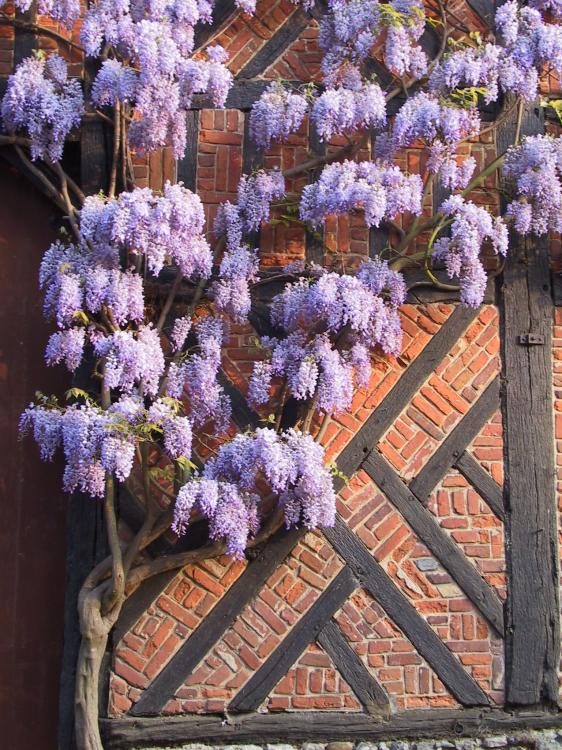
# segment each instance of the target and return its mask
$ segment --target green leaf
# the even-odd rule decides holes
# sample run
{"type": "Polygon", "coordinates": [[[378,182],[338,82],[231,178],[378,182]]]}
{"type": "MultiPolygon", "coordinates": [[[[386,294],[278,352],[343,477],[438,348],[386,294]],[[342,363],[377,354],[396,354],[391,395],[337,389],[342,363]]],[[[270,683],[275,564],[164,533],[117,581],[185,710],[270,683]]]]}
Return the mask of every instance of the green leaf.
{"type": "Polygon", "coordinates": [[[553,109],[559,120],[562,124],[562,99],[558,99],[554,100],[547,101],[543,103],[541,101],[541,106],[545,107],[549,107],[553,109]]]}
{"type": "Polygon", "coordinates": [[[350,478],[338,469],[336,462],[331,462],[328,466],[330,473],[332,477],[341,479],[347,486],[350,482],[350,478]]]}
{"type": "Polygon", "coordinates": [[[177,458],[176,457],[175,462],[178,466],[184,470],[193,471],[197,470],[198,466],[188,458],[185,456],[181,456],[177,458]]]}
{"type": "Polygon", "coordinates": [[[93,399],[86,391],[82,389],[77,387],[73,387],[65,392],[65,396],[66,400],[82,398],[89,403],[93,403],[93,399]]]}

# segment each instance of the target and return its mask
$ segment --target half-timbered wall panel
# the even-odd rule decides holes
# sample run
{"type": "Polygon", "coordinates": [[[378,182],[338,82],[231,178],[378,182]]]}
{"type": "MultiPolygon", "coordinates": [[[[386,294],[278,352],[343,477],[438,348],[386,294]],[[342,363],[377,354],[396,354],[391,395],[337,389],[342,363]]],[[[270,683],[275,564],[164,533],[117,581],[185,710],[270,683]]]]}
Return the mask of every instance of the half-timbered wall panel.
{"type": "MultiPolygon", "coordinates": [[[[313,739],[341,723],[338,736],[379,731],[378,726],[419,726],[420,714],[455,730],[459,714],[465,726],[483,727],[484,716],[500,716],[500,707],[554,701],[548,660],[558,655],[555,623],[543,641],[531,606],[514,608],[513,601],[533,603],[532,596],[510,580],[510,571],[531,566],[541,574],[531,581],[543,612],[551,616],[556,597],[550,588],[557,565],[531,559],[520,540],[544,533],[544,550],[551,549],[551,435],[534,428],[528,456],[520,417],[512,397],[527,376],[539,413],[550,418],[550,380],[543,374],[545,355],[519,346],[519,337],[549,323],[550,299],[545,265],[527,248],[516,248],[524,262],[508,264],[505,277],[529,307],[529,320],[518,314],[507,284],[498,295],[490,282],[485,304],[479,311],[462,308],[445,295],[412,295],[401,310],[404,345],[399,358],[375,356],[370,384],[356,393],[351,411],[332,418],[322,430],[327,455],[348,478],[339,484],[337,526],[322,532],[280,531],[267,547],[241,562],[220,558],[157,577],[133,595],[115,629],[103,711],[106,731],[116,746],[129,746],[151,717],[177,717],[170,730],[158,723],[162,742],[228,737],[221,719],[210,727],[214,716],[241,718],[242,737],[261,741],[260,725],[276,740],[276,717],[299,712],[286,736],[313,739]],[[525,492],[530,486],[533,516],[525,527],[525,492]],[[528,626],[533,645],[527,662],[522,634],[528,626]],[[182,715],[204,715],[199,724],[180,725],[182,715]],[[536,469],[536,483],[527,484],[523,466],[536,469]],[[517,330],[505,329],[508,317],[517,330]]],[[[234,1],[219,0],[215,25],[199,34],[197,44],[220,43],[226,48],[236,81],[224,111],[212,110],[203,100],[189,113],[187,158],[176,164],[170,148],[133,160],[138,185],[160,189],[166,180],[181,180],[203,199],[210,234],[219,203],[235,199],[239,176],[261,166],[286,170],[307,159],[346,145],[342,139],[322,144],[308,121],[285,143],[260,153],[248,139],[250,104],[272,80],[319,80],[318,19],[323,3],[306,12],[287,0],[260,0],[255,18],[236,11],[234,1]]],[[[321,234],[292,222],[285,222],[279,210],[255,238],[264,271],[298,260],[321,261],[340,270],[351,268],[380,249],[376,232],[369,233],[359,215],[330,218],[321,234]]],[[[237,426],[255,425],[259,417],[244,405],[248,376],[261,351],[253,346],[253,328],[233,325],[223,368],[235,389],[237,426]]],[[[73,63],[72,74],[81,75],[84,63],[74,49],[43,34],[29,35],[14,55],[11,27],[0,25],[0,76],[7,73],[24,48],[56,48],[73,63]]],[[[562,317],[557,310],[553,332],[555,437],[558,503],[562,492],[562,317]]],[[[497,156],[496,135],[490,129],[465,147],[483,168],[497,156]]],[[[425,169],[423,151],[414,147],[400,156],[402,168],[413,173],[425,169]]],[[[492,176],[471,196],[476,202],[498,208],[492,176]]],[[[315,174],[287,179],[288,196],[300,190],[315,174]]],[[[478,27],[477,14],[460,0],[454,11],[478,27]]],[[[523,123],[525,133],[542,128],[541,118],[531,112],[523,123]]],[[[560,240],[554,237],[550,255],[559,271],[560,240]]],[[[424,208],[429,213],[442,197],[429,190],[424,208]]],[[[531,424],[534,404],[522,398],[522,409],[531,424]]],[[[373,146],[366,140],[356,158],[369,158],[373,146]]],[[[123,511],[121,533],[129,534],[132,521],[123,511]]],[[[84,158],[81,171],[104,170],[84,158]]],[[[428,241],[421,234],[418,250],[428,241]]]]}

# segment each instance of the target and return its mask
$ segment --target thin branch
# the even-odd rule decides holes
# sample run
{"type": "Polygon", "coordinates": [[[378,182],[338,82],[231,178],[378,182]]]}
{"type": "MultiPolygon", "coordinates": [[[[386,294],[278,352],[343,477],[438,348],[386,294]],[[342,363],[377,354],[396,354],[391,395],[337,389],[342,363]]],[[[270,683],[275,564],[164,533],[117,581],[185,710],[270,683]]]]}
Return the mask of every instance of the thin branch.
{"type": "Polygon", "coordinates": [[[167,296],[166,300],[159,317],[156,328],[159,333],[162,331],[176,295],[180,287],[183,277],[182,270],[178,269],[176,276],[167,296]]]}
{"type": "Polygon", "coordinates": [[[120,145],[121,114],[120,111],[120,102],[116,101],[114,108],[114,123],[113,146],[112,162],[108,195],[109,199],[115,196],[117,177],[117,170],[120,145]]]}
{"type": "Polygon", "coordinates": [[[115,481],[111,473],[106,473],[106,485],[104,503],[104,516],[109,547],[111,551],[112,563],[112,581],[109,589],[104,597],[102,610],[103,614],[109,613],[118,602],[122,600],[125,587],[125,576],[121,546],[118,534],[115,504],[115,481]]]}
{"type": "Polygon", "coordinates": [[[18,156],[25,166],[27,170],[33,174],[41,183],[49,196],[57,206],[63,213],[67,211],[67,207],[64,199],[60,192],[43,172],[31,162],[31,161],[25,154],[19,145],[14,145],[14,148],[18,156]]]}
{"type": "Polygon", "coordinates": [[[65,204],[67,213],[67,217],[77,240],[80,241],[81,237],[80,231],[75,216],[76,210],[70,198],[68,190],[68,178],[58,161],[50,163],[53,169],[59,178],[61,185],[61,191],[65,204]]]}

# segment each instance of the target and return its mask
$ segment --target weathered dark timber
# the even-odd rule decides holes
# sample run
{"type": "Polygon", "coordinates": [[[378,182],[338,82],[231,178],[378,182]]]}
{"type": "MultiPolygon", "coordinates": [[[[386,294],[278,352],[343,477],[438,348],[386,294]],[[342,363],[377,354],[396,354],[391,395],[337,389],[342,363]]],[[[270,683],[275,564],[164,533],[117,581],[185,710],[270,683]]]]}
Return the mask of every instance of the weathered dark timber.
{"type": "Polygon", "coordinates": [[[311,16],[301,8],[297,8],[277,31],[258,51],[238,73],[237,79],[249,79],[257,77],[263,74],[301,34],[311,22],[311,16]]]}
{"type": "MultiPolygon", "coordinates": [[[[13,63],[15,68],[26,58],[32,55],[37,46],[37,35],[34,30],[16,27],[14,33],[13,63]]],[[[15,17],[18,21],[32,24],[36,23],[37,17],[37,3],[35,0],[27,11],[23,12],[16,9],[15,17]]]]}
{"type": "MultiPolygon", "coordinates": [[[[242,110],[243,111],[250,110],[255,102],[272,82],[264,79],[258,79],[256,80],[235,80],[233,85],[230,90],[225,104],[225,108],[242,110]]],[[[192,109],[205,109],[214,108],[207,96],[203,95],[197,95],[193,97],[192,109]]],[[[285,81],[283,85],[296,87],[300,86],[302,82],[296,81],[285,81]]]]}
{"type": "Polygon", "coordinates": [[[496,3],[491,0],[468,0],[468,4],[477,14],[482,20],[487,28],[494,29],[494,19],[496,7],[496,3]]]}
{"type": "Polygon", "coordinates": [[[553,294],[553,301],[555,306],[562,306],[562,276],[558,273],[551,273],[551,283],[553,294]]]}
{"type": "Polygon", "coordinates": [[[316,639],[329,656],[343,678],[347,683],[368,714],[380,719],[389,717],[391,711],[390,700],[387,692],[376,679],[367,669],[359,657],[350,645],[334,620],[330,620],[322,629],[316,639]]]}
{"type": "MultiPolygon", "coordinates": [[[[506,702],[513,705],[557,704],[558,698],[557,672],[560,647],[559,569],[557,544],[552,377],[552,304],[546,240],[527,240],[513,237],[503,276],[502,350],[504,366],[504,385],[503,394],[505,483],[507,583],[508,593],[506,613],[506,702]],[[517,337],[529,333],[544,336],[543,346],[521,346],[517,337]]],[[[524,136],[543,132],[542,111],[531,107],[523,115],[521,131],[524,136]]],[[[501,152],[514,140],[515,122],[511,121],[499,128],[498,147],[501,152]]]]}
{"type": "Polygon", "coordinates": [[[186,113],[186,143],[185,156],[177,162],[177,180],[184,183],[185,187],[192,191],[196,191],[197,169],[197,158],[200,116],[198,110],[191,110],[186,113]]]}
{"type": "MultiPolygon", "coordinates": [[[[74,746],[74,689],[76,664],[80,643],[80,636],[77,607],[78,595],[83,582],[95,565],[109,553],[101,504],[91,502],[91,498],[79,493],[73,493],[70,500],[67,523],[67,547],[64,643],[59,702],[59,750],[71,750],[74,746]]],[[[85,194],[94,194],[107,185],[108,176],[106,143],[103,123],[95,118],[83,118],[80,139],[80,184],[85,194]]],[[[89,391],[92,387],[92,362],[85,361],[74,378],[73,384],[89,391]]],[[[88,87],[96,72],[96,66],[91,60],[85,64],[85,86],[88,87]]],[[[100,675],[100,690],[105,690],[107,682],[107,672],[100,675]]],[[[101,703],[103,711],[107,704],[101,703]]]]}
{"type": "MultiPolygon", "coordinates": [[[[83,191],[86,195],[95,194],[101,189],[106,190],[109,182],[108,143],[106,136],[104,122],[97,118],[89,117],[82,120],[80,139],[80,184],[83,191]]],[[[85,65],[84,83],[87,92],[97,72],[96,62],[91,59],[87,58],[85,65]]]]}
{"type": "MultiPolygon", "coordinates": [[[[397,383],[370,416],[337,458],[338,467],[346,476],[353,476],[364,459],[432,372],[446,355],[454,344],[478,314],[476,310],[458,306],[446,322],[404,373],[397,383]]],[[[336,481],[339,490],[343,484],[343,481],[336,481]]]]}
{"type": "Polygon", "coordinates": [[[351,567],[363,586],[381,606],[432,668],[456,699],[463,705],[489,705],[488,698],[472,677],[468,675],[448,648],[389,577],[367,548],[339,517],[334,527],[323,530],[325,535],[336,550],[351,567]]]}
{"type": "Polygon", "coordinates": [[[243,609],[258,593],[269,577],[289,554],[302,535],[301,531],[293,530],[289,532],[281,531],[272,538],[199,626],[193,632],[166,666],[143,693],[140,699],[131,710],[132,715],[154,714],[159,712],[201,660],[220,639],[243,609]]]}
{"type": "Polygon", "coordinates": [[[463,451],[468,446],[499,407],[499,399],[500,379],[498,375],[490,384],[431,457],[420,472],[410,483],[409,487],[413,494],[422,502],[426,503],[430,494],[463,451]]]}
{"type": "Polygon", "coordinates": [[[463,451],[453,466],[466,478],[494,513],[500,520],[504,520],[505,516],[502,489],[492,477],[474,458],[468,451],[463,451]]]}
{"type": "MultiPolygon", "coordinates": [[[[314,230],[307,225],[305,235],[305,258],[307,263],[323,264],[324,260],[324,231],[320,228],[314,230]]],[[[324,156],[326,153],[326,145],[324,141],[320,140],[317,130],[313,121],[309,117],[309,151],[312,156],[324,156]]],[[[309,183],[315,182],[320,176],[321,168],[309,171],[308,179],[309,183]]]]}
{"type": "Polygon", "coordinates": [[[255,428],[260,425],[261,418],[248,404],[246,399],[222,369],[218,373],[218,380],[231,400],[232,410],[232,417],[239,428],[244,429],[248,427],[255,428]]]}
{"type": "MultiPolygon", "coordinates": [[[[59,750],[74,750],[74,687],[77,659],[80,643],[80,635],[77,608],[78,595],[83,582],[94,566],[108,554],[101,503],[92,503],[90,497],[80,493],[73,493],[69,501],[67,521],[67,552],[64,619],[64,646],[61,670],[59,705],[59,750]]],[[[100,679],[100,687],[104,686],[104,679],[100,679]]]]}
{"type": "MultiPolygon", "coordinates": [[[[250,136],[250,114],[246,111],[243,115],[244,119],[244,131],[242,147],[242,172],[245,174],[250,174],[261,167],[263,162],[263,150],[256,145],[254,141],[250,136]]],[[[245,233],[245,240],[250,247],[254,248],[258,248],[260,244],[260,229],[245,233]]]]}
{"type": "MultiPolygon", "coordinates": [[[[427,278],[427,276],[424,272],[417,269],[408,269],[403,272],[408,287],[417,282],[424,282],[423,286],[418,286],[408,289],[407,302],[411,304],[450,303],[459,303],[459,292],[454,290],[447,290],[435,288],[427,278]]],[[[484,295],[483,304],[495,304],[495,286],[494,279],[489,276],[484,295]]],[[[451,284],[451,281],[442,269],[432,269],[438,279],[446,284],[451,284]]]]}
{"type": "Polygon", "coordinates": [[[556,728],[562,725],[562,714],[534,711],[512,713],[499,709],[432,709],[407,711],[396,714],[387,722],[381,722],[365,714],[326,711],[259,714],[237,717],[236,721],[226,721],[220,716],[162,717],[146,719],[124,719],[102,720],[101,724],[108,750],[123,750],[136,747],[202,742],[225,744],[238,744],[254,742],[259,738],[260,743],[273,742],[354,740],[379,741],[391,738],[418,739],[445,736],[483,736],[489,733],[499,734],[531,728],[556,728]]]}
{"type": "Polygon", "coordinates": [[[274,687],[285,675],[322,628],[325,622],[337,612],[356,588],[358,584],[349,567],[344,567],[314,604],[301,618],[273,653],[236,695],[229,705],[229,711],[250,711],[258,709],[274,687]]]}
{"type": "Polygon", "coordinates": [[[362,467],[401,514],[418,537],[437,558],[459,586],[490,623],[501,637],[504,633],[503,605],[495,591],[482,577],[476,568],[468,559],[459,547],[440,526],[435,517],[420,501],[402,480],[389,463],[378,451],[373,450],[364,463],[362,467]]]}
{"type": "Polygon", "coordinates": [[[197,24],[195,34],[195,48],[201,47],[206,44],[209,40],[220,28],[231,15],[238,11],[235,0],[217,0],[213,6],[213,18],[211,24],[197,24]]]}

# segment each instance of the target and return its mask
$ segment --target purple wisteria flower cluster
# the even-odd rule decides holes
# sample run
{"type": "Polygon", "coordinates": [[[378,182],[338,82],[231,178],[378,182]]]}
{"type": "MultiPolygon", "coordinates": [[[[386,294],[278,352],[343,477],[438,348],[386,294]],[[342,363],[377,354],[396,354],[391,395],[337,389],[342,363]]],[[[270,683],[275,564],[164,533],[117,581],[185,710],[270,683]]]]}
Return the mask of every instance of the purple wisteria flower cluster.
{"type": "Polygon", "coordinates": [[[537,98],[540,74],[549,68],[559,75],[562,71],[562,27],[546,20],[538,7],[522,7],[514,0],[509,0],[497,9],[495,19],[498,43],[480,43],[474,46],[459,49],[447,54],[431,74],[430,85],[431,91],[447,97],[456,91],[473,87],[481,89],[485,102],[497,101],[501,92],[515,94],[530,102],[537,98]]]}
{"type": "Polygon", "coordinates": [[[534,136],[525,138],[521,145],[509,149],[504,162],[504,174],[514,181],[518,199],[510,203],[507,209],[507,215],[513,217],[515,229],[522,234],[530,232],[540,235],[550,231],[562,232],[562,147],[560,139],[548,136],[534,136]]]}
{"type": "Polygon", "coordinates": [[[80,215],[81,234],[86,244],[92,247],[99,258],[110,258],[117,264],[120,248],[133,255],[143,255],[151,273],[158,275],[168,258],[176,264],[186,279],[193,280],[211,275],[212,254],[204,233],[205,215],[200,197],[183,187],[182,183],[172,184],[167,181],[160,196],[148,188],[136,188],[130,192],[123,192],[117,198],[109,199],[99,195],[87,197],[80,215]]]}
{"type": "Polygon", "coordinates": [[[357,66],[369,56],[382,34],[386,32],[385,61],[389,69],[398,76],[411,76],[418,79],[427,71],[427,58],[418,43],[425,26],[425,15],[422,3],[417,0],[393,0],[388,3],[357,0],[328,0],[329,11],[320,22],[320,44],[325,52],[322,67],[327,86],[332,86],[341,81],[342,75],[348,75],[346,68],[350,65],[357,66]]]}
{"type": "Polygon", "coordinates": [[[65,61],[56,54],[46,59],[40,56],[26,58],[9,78],[1,109],[2,121],[5,130],[10,133],[24,132],[32,142],[30,147],[32,159],[43,159],[49,161],[57,161],[61,159],[65,140],[72,129],[79,126],[84,109],[81,85],[77,80],[67,78],[67,67],[65,61]]]}
{"type": "Polygon", "coordinates": [[[372,82],[359,85],[355,88],[347,88],[343,86],[328,89],[315,100],[310,115],[320,139],[329,140],[335,135],[340,135],[360,128],[381,127],[386,123],[386,102],[381,87],[376,83],[372,82]]]}
{"type": "Polygon", "coordinates": [[[304,120],[309,108],[309,103],[303,95],[288,90],[278,82],[270,83],[266,90],[254,105],[251,112],[249,129],[250,137],[260,148],[267,149],[273,142],[286,140],[291,133],[298,131],[304,120]]]}
{"type": "Polygon", "coordinates": [[[452,189],[465,187],[474,171],[476,164],[473,157],[466,158],[460,166],[456,162],[455,155],[459,145],[463,140],[476,136],[480,129],[480,120],[478,110],[474,107],[466,109],[443,104],[435,95],[420,92],[405,102],[399,111],[393,124],[390,136],[382,136],[378,145],[386,159],[391,158],[401,149],[406,148],[420,141],[427,145],[428,151],[428,170],[433,173],[439,173],[444,186],[452,189]]]}
{"type": "Polygon", "coordinates": [[[323,223],[328,215],[348,213],[353,210],[362,209],[367,226],[378,227],[383,219],[389,219],[403,212],[421,213],[422,181],[419,175],[406,175],[397,167],[375,162],[357,162],[346,160],[340,163],[334,163],[324,168],[317,182],[307,186],[303,190],[300,208],[301,219],[317,226],[323,223]]]}
{"type": "Polygon", "coordinates": [[[285,197],[284,178],[279,170],[260,170],[252,175],[242,175],[239,183],[236,203],[227,202],[220,205],[217,214],[214,227],[215,235],[219,238],[224,236],[226,248],[219,269],[219,280],[213,284],[211,291],[217,310],[225,313],[237,322],[243,323],[247,318],[251,305],[249,284],[257,279],[258,261],[257,251],[244,242],[244,234],[257,230],[263,222],[269,222],[271,202],[285,197]]]}
{"type": "Polygon", "coordinates": [[[191,457],[192,431],[189,419],[179,414],[180,404],[170,399],[157,400],[147,412],[139,396],[123,396],[104,411],[93,403],[75,404],[63,408],[57,403],[31,404],[23,413],[20,422],[20,430],[24,433],[31,431],[39,447],[42,459],[46,461],[52,460],[57,449],[62,447],[65,460],[63,487],[67,493],[78,489],[95,497],[103,497],[106,473],[114,474],[119,481],[126,481],[133,468],[136,445],[139,439],[146,439],[148,429],[163,436],[164,449],[170,458],[191,457]]]}
{"type": "Polygon", "coordinates": [[[228,339],[228,327],[224,320],[210,316],[202,319],[195,324],[195,333],[198,351],[193,353],[179,361],[172,361],[169,368],[166,388],[168,396],[177,399],[187,396],[189,404],[191,418],[195,426],[203,426],[208,420],[212,420],[218,433],[227,432],[231,416],[231,405],[230,400],[218,380],[222,357],[222,350],[228,339]]]}
{"type": "Polygon", "coordinates": [[[494,253],[506,256],[508,248],[508,233],[507,226],[500,217],[493,218],[487,210],[469,201],[465,201],[460,195],[454,195],[440,206],[440,212],[450,219],[450,237],[440,237],[434,244],[434,259],[443,260],[449,277],[458,277],[460,281],[460,292],[461,300],[466,306],[477,307],[483,302],[487,278],[480,256],[484,241],[489,240],[494,253]]]}
{"type": "Polygon", "coordinates": [[[354,385],[368,385],[371,371],[369,352],[378,346],[387,354],[396,354],[400,351],[402,335],[397,309],[405,300],[406,288],[402,275],[389,269],[387,262],[376,259],[364,262],[355,276],[327,272],[315,280],[302,279],[287,286],[281,294],[274,298],[271,310],[272,323],[287,334],[282,338],[262,337],[262,345],[271,350],[270,359],[256,365],[250,382],[249,399],[256,404],[267,403],[272,376],[285,377],[291,395],[298,400],[316,399],[318,408],[330,415],[350,408],[354,385]]]}
{"type": "Polygon", "coordinates": [[[324,451],[310,436],[291,430],[278,434],[272,429],[262,428],[251,434],[239,434],[231,441],[221,446],[216,457],[208,461],[201,476],[188,482],[180,489],[175,507],[174,528],[178,534],[184,533],[194,509],[209,520],[209,534],[212,539],[226,539],[226,552],[236,558],[242,558],[250,537],[256,534],[260,526],[260,510],[263,494],[260,482],[266,481],[270,492],[274,493],[283,512],[287,528],[302,523],[308,528],[333,525],[335,520],[335,494],[331,475],[324,463],[324,451]]]}
{"type": "MultiPolygon", "coordinates": [[[[83,14],[80,41],[87,55],[98,58],[104,48],[109,51],[109,58],[103,61],[92,89],[92,102],[99,106],[109,106],[117,102],[130,104],[135,115],[130,127],[130,143],[141,152],[149,152],[166,145],[172,145],[177,159],[183,156],[186,143],[186,114],[196,93],[207,96],[213,106],[223,107],[232,83],[232,76],[225,64],[226,54],[219,45],[207,49],[207,59],[191,57],[195,46],[195,28],[198,23],[211,23],[213,3],[208,0],[157,0],[99,0],[88,5],[83,14]]],[[[7,124],[31,130],[31,112],[26,112],[25,98],[36,102],[44,99],[43,112],[34,116],[59,130],[52,137],[54,151],[49,153],[52,159],[59,159],[64,137],[80,118],[82,97],[79,82],[56,82],[64,91],[51,91],[49,73],[27,61],[12,85],[21,100],[22,111],[19,118],[7,124]],[[60,99],[58,106],[48,107],[54,96],[60,99]]],[[[78,0],[40,0],[38,11],[71,28],[82,12],[78,0]]],[[[29,10],[31,0],[18,0],[17,7],[21,10],[29,10]]],[[[40,146],[37,155],[43,155],[46,146],[40,146]]]]}
{"type": "MultiPolygon", "coordinates": [[[[469,199],[468,192],[485,180],[472,156],[460,157],[461,145],[481,134],[479,104],[514,95],[527,103],[536,98],[543,74],[562,74],[562,3],[558,0],[506,1],[496,9],[494,36],[450,34],[439,28],[455,18],[445,5],[441,20],[427,19],[421,0],[325,0],[318,39],[322,54],[319,79],[300,83],[271,80],[249,114],[249,135],[261,150],[283,142],[306,127],[326,144],[326,155],[308,154],[305,165],[286,166],[287,188],[281,169],[261,169],[240,178],[236,198],[220,204],[213,227],[208,227],[202,199],[181,184],[166,183],[160,191],[134,186],[133,157],[169,145],[179,159],[186,148],[186,114],[193,106],[225,107],[234,81],[223,46],[199,46],[196,26],[213,22],[214,0],[94,0],[81,10],[78,0],[38,0],[38,11],[69,27],[80,19],[80,45],[99,64],[89,91],[68,77],[67,64],[56,54],[25,59],[9,79],[1,110],[4,131],[46,165],[42,174],[65,207],[65,232],[45,253],[40,273],[45,315],[57,325],[45,350],[48,364],[63,364],[71,371],[91,361],[98,397],[71,389],[79,403],[64,405],[42,396],[22,416],[22,430],[31,430],[45,461],[60,447],[65,457],[64,489],[103,497],[110,476],[125,482],[137,464],[149,469],[145,442],[164,460],[175,478],[175,531],[184,533],[194,512],[207,519],[211,539],[225,540],[227,552],[240,559],[272,506],[282,510],[287,527],[332,525],[335,513],[334,485],[321,447],[308,432],[315,412],[332,415],[350,408],[355,389],[369,384],[373,351],[396,356],[403,345],[399,309],[406,299],[406,282],[397,270],[405,260],[422,268],[433,282],[432,262],[442,263],[451,278],[459,278],[461,303],[474,307],[482,303],[486,282],[482,252],[507,253],[507,222],[469,199]],[[222,368],[229,343],[229,322],[247,325],[261,258],[257,230],[270,220],[274,202],[284,201],[281,222],[319,234],[328,217],[359,211],[368,228],[381,228],[397,217],[381,255],[340,273],[302,262],[271,276],[278,286],[269,311],[275,335],[260,337],[265,356],[253,369],[248,392],[250,402],[265,411],[275,383],[282,395],[307,404],[295,423],[303,432],[270,427],[244,432],[225,442],[235,426],[222,368]],[[64,142],[87,108],[88,117],[101,119],[114,136],[111,178],[98,194],[84,197],[61,165],[64,142]],[[436,175],[450,195],[432,217],[422,218],[422,202],[429,205],[432,180],[407,171],[403,150],[419,147],[429,176],[436,175]],[[429,22],[443,36],[441,50],[430,63],[420,41],[429,22]],[[166,265],[179,270],[167,297],[160,295],[166,265]],[[214,455],[195,471],[191,458],[202,446],[214,455]],[[385,91],[373,72],[383,63],[391,74],[385,91]],[[414,245],[428,230],[432,236],[422,252],[414,245]],[[181,314],[174,304],[182,293],[181,314]]],[[[504,175],[514,183],[515,197],[506,211],[519,233],[562,231],[562,150],[556,137],[528,136],[505,154],[504,175]]],[[[236,0],[240,12],[254,14],[256,0],[236,0]]],[[[15,0],[20,11],[29,9],[31,0],[15,0]]],[[[313,0],[294,0],[308,11],[313,0]]],[[[262,268],[260,286],[272,281],[262,268]]]]}

